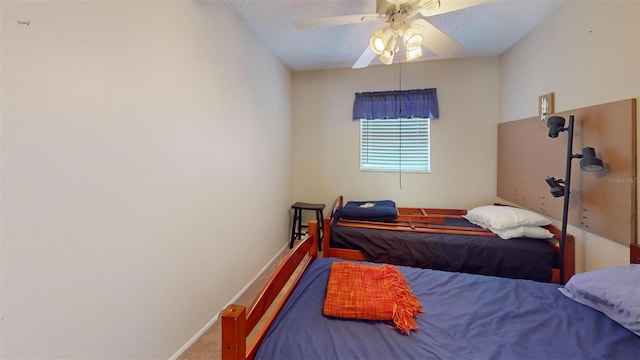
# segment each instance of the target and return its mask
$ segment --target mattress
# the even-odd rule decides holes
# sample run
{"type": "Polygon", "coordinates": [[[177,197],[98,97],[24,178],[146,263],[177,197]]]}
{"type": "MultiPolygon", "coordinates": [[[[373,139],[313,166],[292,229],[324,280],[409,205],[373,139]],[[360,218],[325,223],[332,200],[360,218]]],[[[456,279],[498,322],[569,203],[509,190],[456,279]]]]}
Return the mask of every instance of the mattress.
{"type": "Polygon", "coordinates": [[[417,316],[418,329],[408,336],[390,328],[386,323],[378,321],[350,320],[324,316],[322,310],[331,263],[339,259],[317,259],[304,274],[300,283],[275,321],[257,353],[257,359],[546,359],[637,359],[640,346],[640,338],[599,312],[571,300],[560,293],[557,285],[537,282],[406,267],[399,267],[415,294],[420,300],[425,311],[417,316]]]}
{"type": "MultiPolygon", "coordinates": [[[[545,239],[518,238],[506,240],[497,237],[466,235],[440,234],[360,228],[338,225],[335,221],[331,229],[331,247],[360,250],[369,261],[430,269],[523,279],[527,279],[544,282],[550,282],[552,277],[552,268],[558,266],[558,257],[553,247],[545,239]]],[[[450,219],[444,224],[474,228],[480,228],[464,219],[450,219]]]]}

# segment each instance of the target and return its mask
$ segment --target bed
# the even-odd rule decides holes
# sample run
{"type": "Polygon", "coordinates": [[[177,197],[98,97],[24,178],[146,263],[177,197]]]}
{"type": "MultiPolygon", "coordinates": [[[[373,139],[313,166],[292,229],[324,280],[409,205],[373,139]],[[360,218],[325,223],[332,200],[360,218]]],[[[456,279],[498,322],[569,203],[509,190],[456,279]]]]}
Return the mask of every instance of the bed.
{"type": "MultiPolygon", "coordinates": [[[[616,315],[569,297],[559,291],[561,285],[525,280],[397,266],[422,304],[425,311],[417,316],[418,329],[406,335],[392,329],[385,321],[354,320],[329,317],[322,314],[330,269],[333,263],[354,261],[334,258],[317,258],[316,242],[319,227],[312,221],[309,235],[300,242],[283,262],[250,308],[230,304],[222,313],[222,359],[266,358],[273,359],[326,359],[345,358],[380,359],[384,358],[423,359],[513,359],[518,358],[557,359],[626,359],[637,358],[640,347],[640,311],[635,297],[635,312],[626,320],[615,319],[616,315]],[[279,302],[272,304],[280,292],[284,294],[279,302]],[[288,281],[292,286],[282,291],[288,281]],[[252,340],[246,340],[253,329],[252,340]]],[[[615,268],[580,274],[574,277],[563,289],[579,289],[598,273],[600,283],[606,286],[617,284],[619,289],[638,291],[638,276],[622,278],[618,281],[602,281],[603,271],[619,270],[615,268]]],[[[632,245],[631,259],[640,259],[638,245],[632,245]]],[[[637,272],[640,265],[627,265],[637,272]]],[[[611,293],[612,288],[607,288],[603,293],[611,293]]]]}
{"type": "MultiPolygon", "coordinates": [[[[547,240],[524,238],[504,240],[488,230],[475,225],[463,218],[467,211],[462,209],[411,208],[397,207],[397,215],[395,219],[387,217],[384,213],[376,219],[357,220],[359,214],[350,214],[345,218],[344,213],[349,207],[344,205],[343,196],[338,196],[329,209],[329,213],[324,222],[323,256],[442,270],[560,283],[560,265],[564,266],[564,279],[568,280],[575,273],[574,250],[574,237],[568,233],[566,238],[564,262],[559,261],[559,248],[560,230],[551,224],[543,227],[552,234],[553,238],[547,240]]],[[[361,202],[347,202],[357,204],[361,202]]]]}

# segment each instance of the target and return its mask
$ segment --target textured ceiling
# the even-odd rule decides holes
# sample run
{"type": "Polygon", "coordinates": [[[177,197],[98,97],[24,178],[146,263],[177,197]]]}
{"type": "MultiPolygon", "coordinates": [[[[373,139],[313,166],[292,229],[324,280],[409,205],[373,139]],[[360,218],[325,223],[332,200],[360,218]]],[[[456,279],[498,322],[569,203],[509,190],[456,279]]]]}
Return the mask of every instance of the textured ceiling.
{"type": "MultiPolygon", "coordinates": [[[[379,20],[354,24],[311,28],[297,28],[293,22],[297,19],[359,14],[371,14],[376,12],[376,0],[221,0],[224,4],[242,20],[246,25],[265,45],[270,51],[292,70],[296,71],[351,67],[368,45],[369,37],[377,30],[386,26],[385,22],[379,20]]],[[[510,47],[539,24],[562,4],[564,0],[496,0],[487,3],[453,12],[427,17],[428,21],[462,44],[462,49],[452,56],[454,58],[498,55],[510,47]]],[[[421,60],[437,59],[438,57],[424,49],[424,54],[421,60]]],[[[371,65],[380,64],[376,58],[371,65]]],[[[461,0],[440,0],[443,2],[461,0]]]]}

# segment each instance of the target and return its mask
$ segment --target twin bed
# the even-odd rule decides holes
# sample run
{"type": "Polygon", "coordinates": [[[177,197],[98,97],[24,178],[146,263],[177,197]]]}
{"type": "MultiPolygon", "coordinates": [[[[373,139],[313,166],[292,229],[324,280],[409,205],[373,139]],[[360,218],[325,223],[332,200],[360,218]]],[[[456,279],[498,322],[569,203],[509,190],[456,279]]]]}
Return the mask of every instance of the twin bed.
{"type": "Polygon", "coordinates": [[[430,269],[550,282],[560,283],[560,266],[564,266],[564,276],[567,280],[575,273],[574,248],[574,237],[570,234],[566,236],[564,262],[559,259],[560,230],[551,224],[544,226],[554,238],[546,240],[520,237],[506,241],[488,230],[473,224],[463,217],[468,211],[460,209],[407,208],[399,207],[382,200],[380,210],[370,214],[366,212],[375,209],[374,202],[349,202],[345,205],[342,196],[338,196],[332,204],[324,221],[323,256],[391,264],[430,269]]]}
{"type": "MultiPolygon", "coordinates": [[[[222,329],[222,355],[224,359],[266,358],[271,359],[330,359],[341,358],[384,359],[393,358],[412,359],[521,359],[525,358],[546,359],[559,358],[629,359],[638,357],[640,346],[640,282],[640,264],[575,275],[565,286],[528,280],[397,266],[425,310],[416,316],[418,328],[408,336],[390,328],[386,321],[344,319],[322,315],[332,264],[349,260],[317,257],[318,224],[312,221],[309,226],[310,234],[298,243],[271,278],[260,295],[249,309],[232,304],[221,313],[222,329]],[[247,343],[247,337],[255,329],[251,340],[247,343]],[[283,299],[274,304],[278,295],[283,299]],[[256,327],[259,321],[265,325],[256,327]]],[[[637,259],[639,250],[633,245],[631,259],[637,259]]]]}

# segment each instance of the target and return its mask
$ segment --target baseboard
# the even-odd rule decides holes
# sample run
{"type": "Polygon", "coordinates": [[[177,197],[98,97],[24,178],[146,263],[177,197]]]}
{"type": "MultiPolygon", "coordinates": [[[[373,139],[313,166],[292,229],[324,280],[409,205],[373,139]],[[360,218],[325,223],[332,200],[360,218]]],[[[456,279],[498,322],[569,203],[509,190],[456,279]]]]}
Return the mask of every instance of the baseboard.
{"type": "Polygon", "coordinates": [[[278,259],[285,250],[288,249],[288,241],[273,258],[260,270],[252,280],[248,283],[225,305],[223,309],[216,313],[214,317],[207,322],[204,326],[175,353],[168,360],[175,360],[181,355],[192,345],[218,320],[220,312],[229,305],[237,301],[242,295],[271,265],[276,259],[278,259]]]}
{"type": "Polygon", "coordinates": [[[190,339],[175,353],[168,360],[176,360],[180,356],[192,345],[217,321],[219,317],[219,312],[214,317],[205,324],[205,326],[201,329],[190,339]]]}

